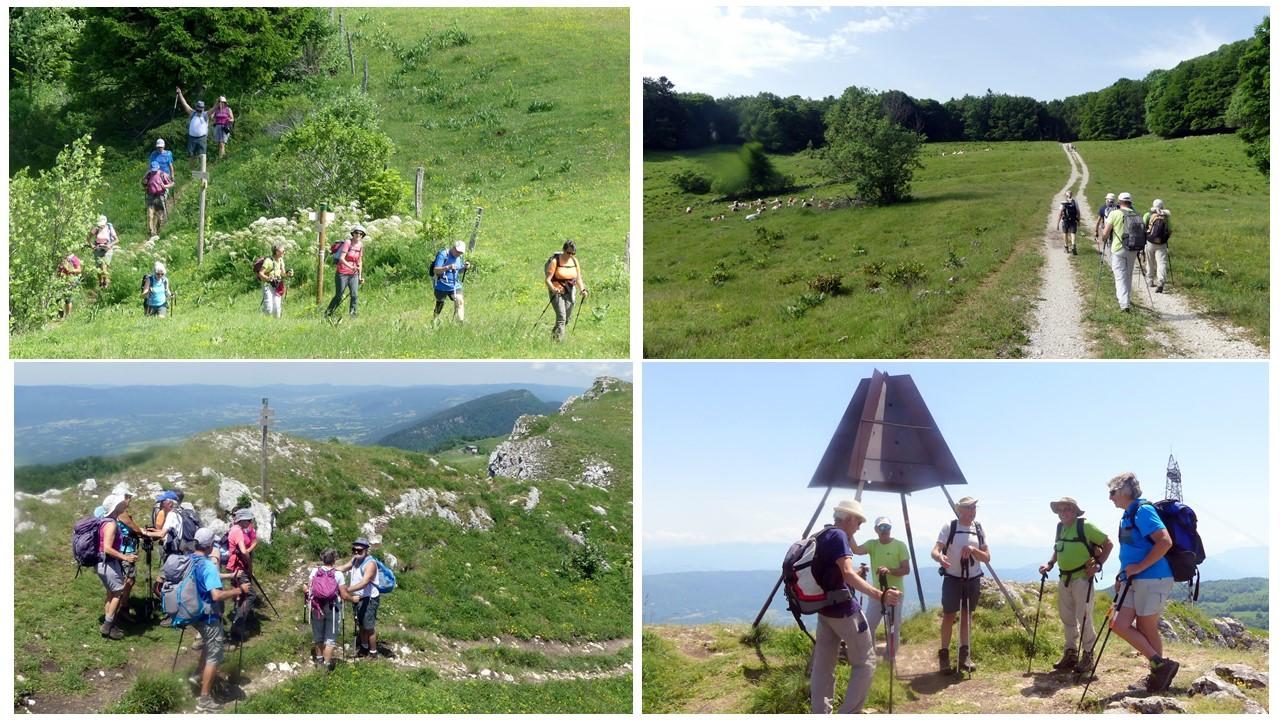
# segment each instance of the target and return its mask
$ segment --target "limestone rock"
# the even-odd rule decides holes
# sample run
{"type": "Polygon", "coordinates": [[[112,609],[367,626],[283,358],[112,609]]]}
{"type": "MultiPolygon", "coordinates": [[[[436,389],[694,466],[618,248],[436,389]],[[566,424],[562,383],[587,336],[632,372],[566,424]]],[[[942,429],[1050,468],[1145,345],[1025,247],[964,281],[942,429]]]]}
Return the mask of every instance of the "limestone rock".
{"type": "Polygon", "coordinates": [[[1250,688],[1263,688],[1269,685],[1269,673],[1260,672],[1245,664],[1230,664],[1218,663],[1213,668],[1214,673],[1227,681],[1250,688]]]}

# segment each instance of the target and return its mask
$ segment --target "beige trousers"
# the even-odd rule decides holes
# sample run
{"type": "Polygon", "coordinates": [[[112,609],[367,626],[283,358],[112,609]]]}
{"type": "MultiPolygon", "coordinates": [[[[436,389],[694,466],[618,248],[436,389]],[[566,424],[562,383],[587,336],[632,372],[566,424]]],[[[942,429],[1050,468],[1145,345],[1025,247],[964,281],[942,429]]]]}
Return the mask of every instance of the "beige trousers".
{"type": "Polygon", "coordinates": [[[1058,586],[1058,605],[1059,615],[1064,627],[1065,649],[1079,648],[1083,652],[1092,647],[1097,635],[1092,618],[1094,602],[1094,593],[1090,592],[1092,585],[1092,581],[1081,573],[1074,573],[1069,584],[1060,579],[1058,586]],[[1083,638],[1080,637],[1083,623],[1083,638]]]}

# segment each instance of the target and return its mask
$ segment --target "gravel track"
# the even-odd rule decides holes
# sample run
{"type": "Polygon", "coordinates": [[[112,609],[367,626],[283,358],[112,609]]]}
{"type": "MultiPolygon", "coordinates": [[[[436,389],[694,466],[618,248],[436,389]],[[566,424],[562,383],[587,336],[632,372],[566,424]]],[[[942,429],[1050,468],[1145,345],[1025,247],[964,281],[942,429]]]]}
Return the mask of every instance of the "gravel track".
{"type": "MultiPolygon", "coordinates": [[[[1038,299],[1034,312],[1033,328],[1023,355],[1029,358],[1073,359],[1089,357],[1091,353],[1083,330],[1081,296],[1077,289],[1069,258],[1063,250],[1063,236],[1058,227],[1058,212],[1067,192],[1080,180],[1080,186],[1075,195],[1081,196],[1088,181],[1088,168],[1067,146],[1062,145],[1071,166],[1069,178],[1061,190],[1051,199],[1042,241],[1042,250],[1045,256],[1038,299]]],[[[1088,216],[1086,208],[1080,207],[1080,226],[1088,216]]],[[[1077,232],[1077,244],[1082,236],[1077,232]]]]}

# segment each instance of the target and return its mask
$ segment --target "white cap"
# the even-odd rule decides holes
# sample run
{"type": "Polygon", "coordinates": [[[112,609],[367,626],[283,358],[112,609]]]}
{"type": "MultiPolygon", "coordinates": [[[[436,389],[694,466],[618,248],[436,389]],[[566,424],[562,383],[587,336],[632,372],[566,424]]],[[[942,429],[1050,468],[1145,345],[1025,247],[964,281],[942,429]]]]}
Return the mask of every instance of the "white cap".
{"type": "Polygon", "coordinates": [[[227,98],[224,96],[219,96],[219,102],[227,102],[227,98]]]}
{"type": "Polygon", "coordinates": [[[107,216],[103,215],[99,215],[97,219],[97,227],[104,227],[108,225],[108,220],[107,216]]]}
{"type": "Polygon", "coordinates": [[[1123,192],[1119,194],[1118,199],[1119,202],[1132,202],[1132,196],[1127,192],[1123,192]]]}
{"type": "Polygon", "coordinates": [[[1116,199],[1116,197],[1114,193],[1107,193],[1105,197],[1106,200],[1112,200],[1116,199]]]}
{"type": "Polygon", "coordinates": [[[1163,205],[1163,201],[1160,199],[1154,199],[1152,205],[1152,209],[1162,210],[1164,206],[1163,205]]]}
{"type": "Polygon", "coordinates": [[[464,253],[466,250],[466,243],[461,240],[456,240],[453,246],[454,250],[459,253],[464,253]]]}
{"type": "Polygon", "coordinates": [[[876,519],[873,527],[878,531],[880,527],[885,526],[892,528],[893,524],[890,518],[886,516],[881,516],[876,519]]]}
{"type": "Polygon", "coordinates": [[[165,142],[163,138],[159,138],[161,139],[157,139],[155,146],[161,148],[165,147],[165,142]]]}

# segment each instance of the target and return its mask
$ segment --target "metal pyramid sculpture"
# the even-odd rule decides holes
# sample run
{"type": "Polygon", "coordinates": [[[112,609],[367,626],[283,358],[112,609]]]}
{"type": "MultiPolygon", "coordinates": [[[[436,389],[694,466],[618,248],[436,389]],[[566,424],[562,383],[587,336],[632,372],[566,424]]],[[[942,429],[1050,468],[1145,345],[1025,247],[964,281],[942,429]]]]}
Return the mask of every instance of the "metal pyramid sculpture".
{"type": "Polygon", "coordinates": [[[944,485],[967,484],[964,476],[923,399],[910,375],[891,376],[876,370],[871,377],[861,380],[809,483],[809,487],[841,487],[872,491],[908,493],[944,485]]]}

